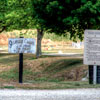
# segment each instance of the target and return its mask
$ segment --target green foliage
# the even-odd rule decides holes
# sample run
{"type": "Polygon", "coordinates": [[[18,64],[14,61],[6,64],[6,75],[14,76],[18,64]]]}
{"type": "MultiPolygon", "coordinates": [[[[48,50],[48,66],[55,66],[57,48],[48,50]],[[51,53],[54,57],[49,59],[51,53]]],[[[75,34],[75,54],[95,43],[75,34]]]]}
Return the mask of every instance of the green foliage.
{"type": "Polygon", "coordinates": [[[0,0],[0,30],[1,32],[5,24],[5,18],[4,15],[5,17],[6,7],[6,0],[0,0]]]}
{"type": "Polygon", "coordinates": [[[70,33],[63,34],[60,36],[54,33],[45,33],[44,36],[45,39],[49,39],[53,41],[65,41],[70,40],[70,33]]]}
{"type": "Polygon", "coordinates": [[[63,33],[70,32],[70,35],[73,40],[77,40],[77,38],[83,39],[83,35],[84,29],[99,29],[100,27],[100,5],[100,0],[0,0],[0,32],[4,31],[3,30],[26,29],[37,27],[35,28],[41,28],[47,31],[58,34],[62,35],[63,33]]]}
{"type": "Polygon", "coordinates": [[[31,0],[20,0],[22,1],[16,0],[1,0],[0,3],[0,22],[3,22],[1,23],[0,24],[0,26],[1,30],[4,26],[5,29],[3,30],[8,30],[21,29],[25,29],[34,28],[34,21],[32,16],[33,14],[32,4],[31,0]]]}
{"type": "Polygon", "coordinates": [[[74,1],[68,0],[37,0],[38,1],[34,0],[33,1],[34,13],[34,17],[38,26],[42,27],[46,30],[50,32],[54,32],[58,34],[66,33],[66,31],[71,33],[71,38],[73,38],[73,40],[77,40],[77,38],[83,39],[83,35],[84,29],[99,29],[100,27],[99,22],[100,24],[100,17],[99,19],[100,9],[100,0],[82,0],[72,0],[74,1]]]}

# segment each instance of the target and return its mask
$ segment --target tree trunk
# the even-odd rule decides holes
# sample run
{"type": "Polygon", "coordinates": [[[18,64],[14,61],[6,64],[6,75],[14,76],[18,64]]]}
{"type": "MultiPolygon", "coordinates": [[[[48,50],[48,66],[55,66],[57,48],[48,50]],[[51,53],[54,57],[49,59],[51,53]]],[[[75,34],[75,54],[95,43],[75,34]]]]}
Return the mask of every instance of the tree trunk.
{"type": "Polygon", "coordinates": [[[0,33],[4,31],[6,29],[5,25],[0,31],[0,33]]]}
{"type": "Polygon", "coordinates": [[[43,36],[43,29],[37,29],[37,49],[36,54],[36,58],[39,58],[41,55],[42,54],[41,49],[41,43],[43,36]]]}

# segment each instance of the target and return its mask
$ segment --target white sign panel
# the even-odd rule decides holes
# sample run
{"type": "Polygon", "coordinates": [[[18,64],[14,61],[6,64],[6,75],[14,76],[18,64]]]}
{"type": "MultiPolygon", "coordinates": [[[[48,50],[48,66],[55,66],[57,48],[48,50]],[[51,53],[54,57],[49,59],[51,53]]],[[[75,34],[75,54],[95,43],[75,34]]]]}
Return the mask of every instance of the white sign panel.
{"type": "Polygon", "coordinates": [[[100,30],[85,30],[85,37],[84,44],[85,42],[84,51],[84,64],[89,65],[100,65],[100,30]]]}
{"type": "Polygon", "coordinates": [[[36,40],[31,38],[11,38],[7,41],[9,42],[8,45],[8,52],[11,53],[31,53],[35,54],[36,52],[36,40]]]}

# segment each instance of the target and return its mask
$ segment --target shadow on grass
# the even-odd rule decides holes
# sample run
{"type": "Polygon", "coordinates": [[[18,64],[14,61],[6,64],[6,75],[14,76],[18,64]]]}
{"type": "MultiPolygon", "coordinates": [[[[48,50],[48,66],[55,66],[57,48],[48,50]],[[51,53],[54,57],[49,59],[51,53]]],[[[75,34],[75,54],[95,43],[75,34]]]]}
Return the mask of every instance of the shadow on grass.
{"type": "Polygon", "coordinates": [[[45,70],[44,68],[44,72],[46,72],[55,73],[68,68],[77,66],[78,65],[82,64],[83,60],[82,62],[82,59],[63,59],[56,61],[47,67],[46,68],[45,70]]]}
{"type": "Polygon", "coordinates": [[[4,53],[0,53],[0,57],[10,56],[13,55],[17,55],[15,54],[4,53]]]}
{"type": "MultiPolygon", "coordinates": [[[[1,64],[10,65],[14,63],[19,62],[19,54],[7,54],[9,53],[5,54],[7,53],[4,53],[0,54],[0,62],[1,64]]],[[[36,59],[34,55],[30,54],[24,54],[23,58],[25,59],[23,60],[28,60],[26,59],[31,60],[32,60],[36,59]]]]}

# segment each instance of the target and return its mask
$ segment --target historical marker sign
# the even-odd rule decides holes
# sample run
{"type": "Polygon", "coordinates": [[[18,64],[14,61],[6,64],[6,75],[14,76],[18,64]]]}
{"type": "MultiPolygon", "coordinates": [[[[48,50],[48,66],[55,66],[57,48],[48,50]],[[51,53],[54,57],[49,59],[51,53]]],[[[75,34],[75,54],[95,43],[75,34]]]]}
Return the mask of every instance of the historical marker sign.
{"type": "Polygon", "coordinates": [[[8,52],[11,53],[31,53],[35,54],[36,52],[36,40],[31,38],[11,38],[7,41],[9,42],[8,45],[8,52]]]}
{"type": "Polygon", "coordinates": [[[85,43],[84,48],[84,64],[89,65],[100,65],[100,30],[85,30],[85,36],[84,45],[85,43]]]}

